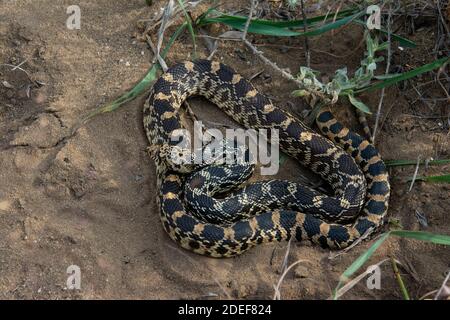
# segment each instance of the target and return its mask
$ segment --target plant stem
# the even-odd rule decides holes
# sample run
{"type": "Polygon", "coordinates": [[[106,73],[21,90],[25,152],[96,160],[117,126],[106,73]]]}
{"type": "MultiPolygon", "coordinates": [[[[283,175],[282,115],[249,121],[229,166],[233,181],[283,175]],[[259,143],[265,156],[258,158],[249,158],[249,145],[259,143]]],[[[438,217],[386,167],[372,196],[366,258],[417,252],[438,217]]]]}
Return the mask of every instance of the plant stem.
{"type": "Polygon", "coordinates": [[[403,296],[405,300],[410,300],[410,297],[408,292],[405,286],[401,276],[399,272],[397,264],[395,260],[391,257],[391,263],[393,268],[394,274],[396,278],[402,292],[403,296]]]}

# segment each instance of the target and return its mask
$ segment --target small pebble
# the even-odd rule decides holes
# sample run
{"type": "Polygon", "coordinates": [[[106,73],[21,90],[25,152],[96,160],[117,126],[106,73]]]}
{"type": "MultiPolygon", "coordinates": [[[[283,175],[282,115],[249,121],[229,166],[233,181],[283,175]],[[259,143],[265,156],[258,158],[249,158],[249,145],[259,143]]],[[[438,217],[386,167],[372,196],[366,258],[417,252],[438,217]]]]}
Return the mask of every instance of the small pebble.
{"type": "Polygon", "coordinates": [[[308,278],[310,274],[310,272],[308,268],[304,266],[300,265],[295,268],[294,275],[297,278],[308,278]]]}

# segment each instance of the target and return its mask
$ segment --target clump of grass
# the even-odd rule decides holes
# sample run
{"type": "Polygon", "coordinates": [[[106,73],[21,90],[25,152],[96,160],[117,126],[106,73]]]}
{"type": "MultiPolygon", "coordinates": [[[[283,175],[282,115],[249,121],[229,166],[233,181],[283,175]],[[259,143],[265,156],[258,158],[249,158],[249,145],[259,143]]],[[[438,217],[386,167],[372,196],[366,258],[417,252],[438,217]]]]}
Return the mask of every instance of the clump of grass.
{"type": "MultiPolygon", "coordinates": [[[[389,237],[394,236],[405,238],[412,239],[429,242],[436,244],[450,246],[450,236],[446,235],[435,234],[427,232],[418,231],[398,230],[393,230],[386,233],[382,234],[378,240],[376,241],[348,267],[340,277],[339,282],[334,291],[333,295],[333,299],[337,300],[343,293],[344,284],[348,282],[351,277],[368,261],[374,253],[389,237]]],[[[345,291],[348,291],[348,287],[347,287],[345,291]]]]}
{"type": "MultiPolygon", "coordinates": [[[[365,10],[357,7],[347,9],[334,12],[330,12],[325,15],[316,16],[311,18],[286,21],[277,21],[262,19],[253,19],[248,27],[248,32],[251,33],[263,35],[285,37],[301,36],[310,37],[317,36],[330,31],[335,30],[351,23],[359,24],[365,27],[368,25],[361,19],[366,15],[365,10]],[[308,31],[295,31],[304,27],[307,26],[308,31]]],[[[241,31],[245,29],[246,22],[248,17],[244,16],[227,14],[211,8],[198,18],[195,24],[199,26],[215,23],[220,23],[241,31]]],[[[393,33],[392,39],[398,41],[400,45],[411,48],[416,47],[416,44],[410,40],[393,33]]],[[[385,34],[387,31],[380,29],[378,32],[385,34]]]]}

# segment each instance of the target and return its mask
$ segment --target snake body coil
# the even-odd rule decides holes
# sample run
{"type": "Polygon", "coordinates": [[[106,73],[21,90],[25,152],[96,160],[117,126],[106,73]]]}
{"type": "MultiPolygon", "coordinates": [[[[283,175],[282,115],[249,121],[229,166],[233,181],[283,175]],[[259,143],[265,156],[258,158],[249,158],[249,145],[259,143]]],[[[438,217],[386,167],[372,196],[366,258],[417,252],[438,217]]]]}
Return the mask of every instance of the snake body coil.
{"type": "MultiPolygon", "coordinates": [[[[293,237],[299,241],[307,239],[324,247],[336,249],[347,247],[360,237],[374,231],[382,225],[387,212],[390,189],[386,168],[375,147],[362,137],[346,128],[335,119],[328,107],[323,107],[317,116],[316,121],[321,131],[328,139],[314,132],[295,117],[275,106],[246,80],[230,68],[220,63],[203,60],[178,64],[168,70],[155,84],[144,108],[144,127],[152,149],[156,148],[155,159],[157,174],[158,201],[163,226],[169,236],[183,247],[197,253],[214,257],[228,257],[237,255],[258,244],[275,241],[288,240],[293,237]],[[171,138],[172,133],[183,128],[180,116],[180,108],[184,100],[193,95],[204,96],[245,127],[254,129],[274,128],[280,131],[280,148],[327,181],[334,191],[334,196],[325,196],[305,187],[297,186],[291,196],[301,199],[301,204],[293,210],[279,209],[260,212],[229,224],[217,224],[206,222],[197,214],[188,213],[184,200],[186,173],[191,169],[175,166],[170,160],[166,149],[177,145],[171,138]],[[357,215],[362,206],[361,212],[350,225],[348,221],[357,215]]],[[[193,189],[205,183],[204,176],[195,176],[195,172],[190,179],[193,189]]],[[[233,200],[239,202],[237,208],[246,208],[241,197],[233,200]]],[[[289,190],[289,181],[275,187],[289,190]]],[[[263,189],[257,188],[254,192],[259,193],[263,189]]]]}

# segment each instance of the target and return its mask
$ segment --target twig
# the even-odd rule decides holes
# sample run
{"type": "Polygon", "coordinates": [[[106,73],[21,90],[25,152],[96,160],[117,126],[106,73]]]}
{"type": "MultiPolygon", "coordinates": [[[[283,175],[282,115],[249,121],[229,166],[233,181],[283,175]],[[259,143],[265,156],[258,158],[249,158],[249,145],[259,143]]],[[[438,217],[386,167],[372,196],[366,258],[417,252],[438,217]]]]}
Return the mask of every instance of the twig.
{"type": "Polygon", "coordinates": [[[299,260],[290,265],[283,273],[280,278],[276,286],[274,286],[275,293],[274,294],[273,300],[281,300],[281,298],[280,287],[285,277],[292,268],[300,263],[305,262],[311,262],[311,261],[303,259],[299,260]]]}
{"type": "MultiPolygon", "coordinates": [[[[389,70],[390,68],[392,51],[391,44],[391,34],[392,12],[392,8],[390,5],[388,13],[387,26],[387,40],[388,44],[387,51],[387,59],[385,75],[389,74],[389,70]]],[[[380,101],[379,101],[374,128],[372,137],[373,143],[375,146],[377,132],[380,118],[381,114],[381,110],[384,98],[385,92],[385,88],[383,87],[381,91],[380,101]]]]}
{"type": "Polygon", "coordinates": [[[431,291],[425,294],[418,299],[419,300],[423,300],[429,296],[437,293],[438,291],[439,290],[435,290],[431,291]]]}
{"type": "Polygon", "coordinates": [[[440,67],[436,76],[436,80],[441,87],[445,93],[448,100],[449,102],[450,100],[450,96],[447,90],[440,80],[440,78],[439,80],[441,74],[444,70],[444,69],[447,64],[446,62],[444,65],[440,67]]]}
{"type": "Polygon", "coordinates": [[[298,85],[302,87],[304,87],[303,86],[302,82],[296,79],[293,75],[277,66],[276,63],[275,63],[271,61],[263,55],[263,53],[257,49],[254,45],[247,40],[244,40],[244,42],[251,51],[260,58],[263,62],[271,67],[275,70],[279,72],[283,77],[291,81],[293,81],[298,85]]]}
{"type": "Polygon", "coordinates": [[[288,267],[288,263],[290,251],[292,239],[292,236],[288,242],[284,259],[282,265],[281,269],[281,273],[284,273],[287,267],[288,267]]]}
{"type": "Polygon", "coordinates": [[[416,181],[419,168],[420,164],[420,156],[418,156],[417,162],[414,174],[413,175],[410,186],[408,192],[412,192],[411,191],[415,182],[416,181]]]}
{"type": "Polygon", "coordinates": [[[409,294],[406,288],[399,272],[397,264],[395,260],[391,257],[391,262],[394,274],[396,278],[402,292],[403,296],[405,300],[410,300],[409,294]]]}
{"type": "Polygon", "coordinates": [[[256,2],[255,0],[251,0],[251,6],[249,14],[244,28],[242,36],[242,40],[245,41],[252,18],[254,10],[255,10],[256,2]]]}
{"type": "Polygon", "coordinates": [[[24,69],[19,66],[20,65],[4,64],[0,64],[0,66],[3,66],[10,67],[12,71],[18,70],[21,71],[25,73],[29,79],[29,80],[33,82],[31,75],[24,69]]]}
{"type": "Polygon", "coordinates": [[[158,51],[158,50],[153,43],[150,37],[151,36],[146,35],[147,42],[152,50],[154,54],[154,58],[153,59],[152,64],[156,63],[157,60],[164,72],[166,72],[168,68],[168,67],[164,59],[163,59],[158,51]]]}
{"type": "Polygon", "coordinates": [[[257,55],[263,62],[271,67],[280,73],[282,76],[291,81],[293,81],[298,85],[302,87],[302,83],[298,80],[291,74],[280,68],[275,63],[271,61],[263,55],[263,53],[256,48],[251,42],[246,39],[246,35],[251,21],[251,17],[253,16],[253,12],[255,9],[256,5],[255,0],[252,0],[252,3],[249,14],[242,37],[242,40],[247,47],[251,50],[253,54],[257,55]]]}
{"type": "Polygon", "coordinates": [[[14,71],[19,68],[29,60],[27,59],[24,60],[24,61],[17,65],[13,68],[12,67],[12,71],[14,71]]]}
{"type": "Polygon", "coordinates": [[[199,28],[197,38],[201,37],[204,41],[207,49],[209,51],[209,55],[207,59],[208,60],[212,60],[213,57],[217,51],[219,46],[219,42],[216,38],[215,40],[208,36],[203,28],[199,28]]]}
{"type": "MultiPolygon", "coordinates": [[[[309,46],[309,41],[307,36],[304,37],[305,47],[305,52],[306,64],[309,69],[310,67],[310,59],[311,61],[309,46]]],[[[307,31],[307,19],[306,14],[304,8],[304,0],[301,0],[301,9],[303,21],[303,29],[306,34],[307,31]]]]}
{"type": "MultiPolygon", "coordinates": [[[[386,122],[389,115],[393,108],[396,103],[397,102],[393,102],[390,106],[386,113],[385,114],[384,118],[379,126],[380,130],[382,130],[384,126],[384,125],[386,122]]],[[[373,134],[372,137],[373,139],[373,134]]]]}
{"type": "Polygon", "coordinates": [[[446,278],[445,278],[443,283],[442,283],[441,287],[437,293],[434,299],[434,300],[438,300],[440,298],[446,287],[446,285],[450,278],[450,270],[447,274],[446,278]]]}
{"type": "Polygon", "coordinates": [[[156,53],[158,61],[160,65],[164,71],[168,69],[168,67],[164,60],[160,57],[160,52],[163,42],[165,30],[168,28],[168,25],[173,15],[175,8],[174,0],[169,0],[169,1],[164,10],[163,17],[162,15],[162,20],[158,33],[158,39],[156,47],[156,53]]]}

